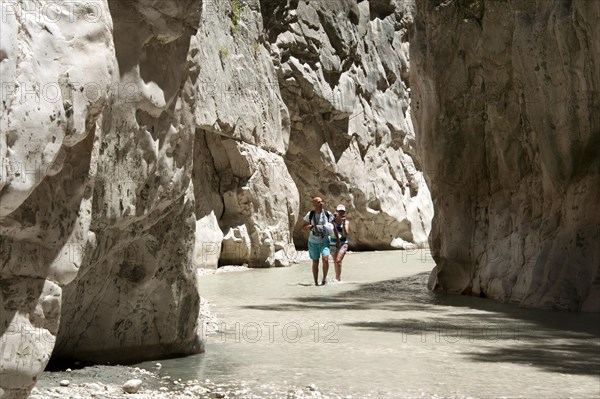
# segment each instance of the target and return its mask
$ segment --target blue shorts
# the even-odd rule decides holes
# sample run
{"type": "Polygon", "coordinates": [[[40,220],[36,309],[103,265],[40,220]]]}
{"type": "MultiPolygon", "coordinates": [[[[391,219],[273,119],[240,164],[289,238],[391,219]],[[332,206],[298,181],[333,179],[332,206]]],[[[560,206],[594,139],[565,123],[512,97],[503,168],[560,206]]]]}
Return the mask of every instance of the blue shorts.
{"type": "Polygon", "coordinates": [[[326,241],[319,243],[308,242],[309,257],[313,260],[317,260],[322,256],[329,256],[330,254],[329,246],[329,242],[327,239],[326,241]]]}

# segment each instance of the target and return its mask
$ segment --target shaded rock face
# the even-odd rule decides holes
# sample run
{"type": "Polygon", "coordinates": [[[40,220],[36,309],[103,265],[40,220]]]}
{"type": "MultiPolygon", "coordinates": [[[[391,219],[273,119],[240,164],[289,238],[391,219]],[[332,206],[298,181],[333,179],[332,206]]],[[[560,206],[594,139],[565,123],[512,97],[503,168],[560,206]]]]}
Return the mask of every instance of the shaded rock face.
{"type": "Polygon", "coordinates": [[[64,288],[61,324],[53,355],[95,362],[127,362],[173,354],[189,354],[201,351],[202,345],[197,330],[199,300],[192,258],[195,239],[195,207],[192,176],[195,124],[192,115],[197,102],[194,83],[197,73],[191,67],[191,41],[199,24],[200,10],[195,1],[177,2],[111,2],[109,9],[114,24],[113,37],[117,70],[113,87],[120,89],[109,93],[108,102],[100,118],[92,152],[95,175],[89,180],[93,185],[88,193],[90,204],[81,217],[89,218],[89,232],[82,247],[83,263],[75,280],[64,288]]]}
{"type": "Polygon", "coordinates": [[[436,209],[430,243],[437,265],[430,279],[430,288],[490,297],[527,306],[600,312],[600,189],[600,120],[597,115],[599,100],[600,29],[597,22],[600,11],[600,3],[593,1],[474,1],[419,1],[411,44],[411,71],[413,116],[419,137],[418,145],[436,209]]]}
{"type": "MultiPolygon", "coordinates": [[[[297,185],[301,200],[300,217],[312,209],[311,198],[318,194],[325,199],[325,208],[333,212],[338,203],[345,204],[352,230],[350,243],[351,249],[376,249],[405,248],[426,243],[433,211],[432,203],[415,155],[415,138],[410,116],[408,62],[408,30],[412,22],[411,8],[399,1],[369,1],[335,0],[326,2],[289,0],[285,1],[265,1],[261,3],[269,49],[274,59],[282,96],[289,109],[291,130],[285,161],[291,176],[297,185]]],[[[301,217],[294,229],[294,241],[297,247],[306,247],[306,233],[300,230],[301,217]]]]}

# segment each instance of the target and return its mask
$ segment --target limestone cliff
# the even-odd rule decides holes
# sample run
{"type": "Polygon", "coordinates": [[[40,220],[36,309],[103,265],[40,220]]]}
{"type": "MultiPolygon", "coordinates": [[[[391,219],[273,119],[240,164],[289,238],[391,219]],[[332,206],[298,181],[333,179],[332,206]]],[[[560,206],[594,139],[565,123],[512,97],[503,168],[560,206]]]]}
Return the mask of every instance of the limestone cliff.
{"type": "MultiPolygon", "coordinates": [[[[269,49],[273,55],[283,99],[288,107],[291,121],[290,144],[284,160],[300,193],[302,217],[312,207],[310,199],[319,193],[326,201],[325,207],[333,211],[339,202],[348,207],[347,215],[352,224],[351,248],[356,249],[383,249],[419,246],[426,243],[433,211],[430,196],[415,156],[415,137],[410,117],[408,43],[408,31],[412,22],[412,9],[409,2],[336,0],[328,1],[275,1],[265,0],[261,3],[269,49]]],[[[300,229],[300,219],[294,232],[294,241],[297,246],[306,246],[306,237],[300,229]]]]}
{"type": "Polygon", "coordinates": [[[78,250],[94,242],[94,233],[90,230],[92,201],[91,197],[95,132],[100,129],[102,112],[108,102],[107,92],[118,75],[113,43],[112,23],[106,2],[73,3],[70,10],[43,7],[38,3],[21,4],[16,2],[2,2],[1,15],[0,70],[2,104],[0,110],[0,373],[0,397],[25,397],[49,359],[59,327],[62,298],[61,288],[73,280],[84,262],[85,254],[78,250]]]}
{"type": "Polygon", "coordinates": [[[437,1],[419,1],[411,43],[411,71],[413,116],[419,137],[418,147],[432,194],[435,210],[430,243],[437,265],[430,279],[430,288],[484,296],[529,306],[574,310],[600,311],[600,125],[599,110],[600,58],[600,2],[583,0],[569,1],[491,1],[469,0],[437,1]]]}
{"type": "Polygon", "coordinates": [[[263,24],[258,1],[235,1],[205,1],[200,29],[195,38],[196,53],[194,62],[199,71],[195,88],[200,101],[194,112],[196,128],[193,180],[196,200],[196,217],[197,221],[195,261],[198,266],[215,267],[218,262],[222,264],[247,264],[251,267],[287,266],[296,253],[291,237],[291,229],[298,215],[299,196],[295,183],[286,178],[288,174],[283,158],[289,147],[289,113],[282,100],[273,63],[262,43],[263,24]]]}
{"type": "Polygon", "coordinates": [[[60,327],[53,355],[97,362],[125,362],[173,354],[187,354],[201,351],[202,345],[197,330],[199,303],[194,266],[190,261],[194,250],[196,223],[194,189],[192,178],[194,141],[196,125],[192,116],[197,102],[192,40],[200,21],[200,8],[196,1],[182,2],[141,1],[108,3],[113,22],[113,39],[117,69],[113,86],[120,89],[110,92],[94,135],[90,133],[91,161],[95,167],[95,175],[90,179],[89,206],[83,214],[89,221],[89,232],[81,248],[83,260],[75,280],[64,287],[60,327]]]}

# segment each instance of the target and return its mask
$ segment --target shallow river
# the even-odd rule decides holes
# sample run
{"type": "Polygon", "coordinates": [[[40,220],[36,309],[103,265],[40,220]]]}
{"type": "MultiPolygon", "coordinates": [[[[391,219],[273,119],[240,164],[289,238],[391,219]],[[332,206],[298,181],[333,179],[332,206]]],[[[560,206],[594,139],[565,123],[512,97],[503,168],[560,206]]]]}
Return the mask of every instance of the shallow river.
{"type": "MultiPolygon", "coordinates": [[[[434,264],[427,251],[410,252],[351,253],[346,258],[341,283],[313,286],[309,261],[288,268],[252,270],[203,276],[200,282],[202,295],[212,302],[219,323],[207,323],[206,330],[217,327],[218,333],[208,335],[205,354],[163,361],[160,372],[176,378],[206,380],[222,383],[244,381],[258,390],[265,386],[290,386],[305,387],[314,383],[318,391],[334,396],[371,397],[429,397],[600,398],[600,316],[596,314],[576,314],[530,310],[473,297],[434,294],[426,290],[427,277],[434,264]]],[[[154,361],[140,365],[153,370],[154,361]]],[[[334,278],[331,267],[329,279],[334,278]]]]}

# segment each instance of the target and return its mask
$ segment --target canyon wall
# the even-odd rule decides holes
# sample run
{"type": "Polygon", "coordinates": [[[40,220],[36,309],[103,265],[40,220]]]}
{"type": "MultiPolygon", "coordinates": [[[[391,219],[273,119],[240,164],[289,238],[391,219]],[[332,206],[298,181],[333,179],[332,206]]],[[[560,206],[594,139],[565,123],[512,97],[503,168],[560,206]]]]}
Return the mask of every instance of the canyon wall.
{"type": "Polygon", "coordinates": [[[113,43],[112,23],[106,2],[73,3],[70,11],[53,8],[42,9],[40,4],[30,3],[23,6],[16,2],[2,2],[1,15],[0,72],[2,104],[0,111],[0,272],[0,398],[25,397],[50,358],[60,324],[61,305],[64,299],[61,288],[73,281],[84,262],[84,252],[77,250],[92,245],[94,234],[91,230],[91,217],[95,143],[95,132],[100,130],[102,112],[108,103],[107,93],[118,73],[113,43]]]}
{"type": "Polygon", "coordinates": [[[413,116],[418,137],[417,143],[435,207],[430,244],[437,265],[431,276],[430,289],[483,296],[527,306],[571,310],[600,311],[600,125],[599,110],[600,2],[583,0],[571,1],[490,1],[468,0],[444,1],[418,1],[410,49],[413,116]]]}
{"type": "MultiPolygon", "coordinates": [[[[273,56],[282,95],[290,114],[290,144],[284,160],[300,193],[302,217],[311,208],[311,197],[318,194],[325,199],[325,208],[334,212],[337,203],[347,206],[347,217],[351,224],[350,249],[378,249],[409,248],[426,245],[433,211],[430,195],[422,175],[415,147],[415,136],[411,120],[408,44],[408,34],[412,21],[412,8],[407,1],[372,1],[334,0],[325,2],[292,0],[282,1],[265,0],[261,3],[269,49],[273,56]]],[[[306,236],[299,228],[303,221],[299,220],[293,233],[296,246],[306,247],[306,236]]]]}

